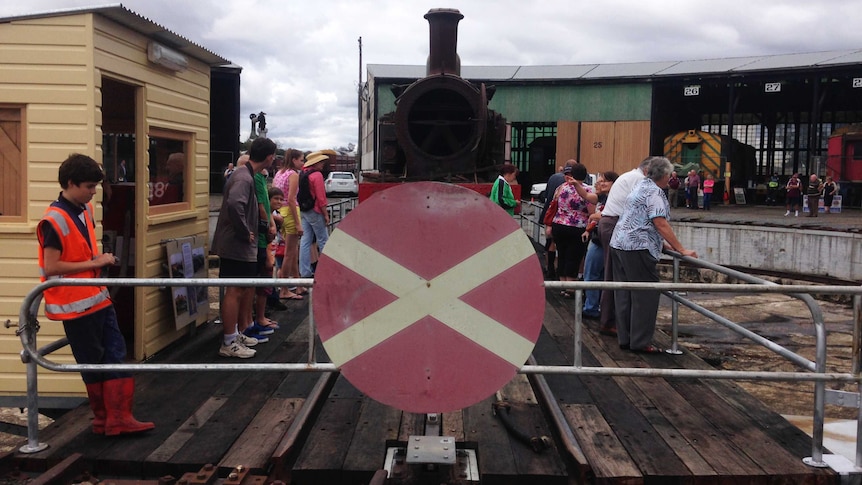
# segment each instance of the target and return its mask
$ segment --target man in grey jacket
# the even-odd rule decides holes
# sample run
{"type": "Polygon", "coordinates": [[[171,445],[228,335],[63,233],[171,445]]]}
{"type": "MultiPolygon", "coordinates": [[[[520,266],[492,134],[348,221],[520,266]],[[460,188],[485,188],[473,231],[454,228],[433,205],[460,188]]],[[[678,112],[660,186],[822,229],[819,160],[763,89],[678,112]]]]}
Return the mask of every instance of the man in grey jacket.
{"type": "MultiPolygon", "coordinates": [[[[212,250],[219,258],[219,278],[254,278],[258,276],[257,245],[259,214],[254,178],[254,173],[259,172],[271,165],[277,148],[274,142],[266,138],[259,137],[253,141],[248,153],[248,162],[236,169],[224,188],[223,199],[213,239],[212,250]]],[[[256,339],[243,335],[242,329],[238,329],[239,315],[251,314],[251,304],[254,287],[227,287],[221,305],[221,317],[223,325],[223,341],[218,354],[225,357],[251,358],[256,352],[250,348],[258,343],[256,339]]]]}

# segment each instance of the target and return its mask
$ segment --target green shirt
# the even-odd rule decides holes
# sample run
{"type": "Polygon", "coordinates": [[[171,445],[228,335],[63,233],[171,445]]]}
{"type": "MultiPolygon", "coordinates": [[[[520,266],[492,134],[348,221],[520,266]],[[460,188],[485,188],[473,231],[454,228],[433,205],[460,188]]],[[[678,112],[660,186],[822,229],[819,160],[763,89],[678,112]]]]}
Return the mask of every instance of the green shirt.
{"type": "MultiPolygon", "coordinates": [[[[271,208],[269,200],[267,185],[265,177],[259,173],[255,173],[254,177],[256,194],[259,204],[263,204],[268,221],[271,220],[271,208]]],[[[266,248],[268,244],[266,237],[267,233],[262,233],[257,236],[258,248],[266,248]]]]}
{"type": "Polygon", "coordinates": [[[507,211],[510,215],[514,215],[514,212],[517,202],[514,197],[512,189],[506,180],[500,175],[493,185],[491,190],[490,199],[507,211]]]}

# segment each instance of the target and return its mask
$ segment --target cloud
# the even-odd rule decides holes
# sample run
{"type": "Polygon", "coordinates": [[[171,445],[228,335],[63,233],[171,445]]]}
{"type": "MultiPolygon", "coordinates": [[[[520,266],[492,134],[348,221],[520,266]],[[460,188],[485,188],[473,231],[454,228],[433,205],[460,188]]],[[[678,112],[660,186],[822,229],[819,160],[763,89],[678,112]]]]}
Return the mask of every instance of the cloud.
{"type": "MultiPolygon", "coordinates": [[[[126,0],[124,6],[241,66],[241,138],[248,137],[248,114],[266,111],[269,134],[281,146],[309,150],[357,144],[357,89],[360,73],[358,38],[362,38],[362,77],[365,81],[367,63],[424,65],[428,55],[429,29],[423,15],[440,4],[422,0],[335,0],[312,2],[268,0],[204,0],[181,2],[174,0],[126,0]]],[[[535,0],[462,1],[458,8],[465,17],[460,23],[458,51],[463,65],[551,65],[689,60],[862,48],[862,13],[857,0],[832,0],[823,3],[806,0],[725,0],[666,0],[658,3],[639,0],[535,0]]],[[[4,2],[0,7],[0,16],[92,6],[93,0],[31,0],[27,2],[4,2]]]]}

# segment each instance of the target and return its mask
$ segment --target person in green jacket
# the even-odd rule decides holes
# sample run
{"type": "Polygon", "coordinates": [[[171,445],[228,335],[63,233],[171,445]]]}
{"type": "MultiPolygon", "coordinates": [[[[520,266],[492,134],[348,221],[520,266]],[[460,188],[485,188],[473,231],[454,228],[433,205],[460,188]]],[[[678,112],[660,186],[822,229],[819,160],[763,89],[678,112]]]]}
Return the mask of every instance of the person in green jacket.
{"type": "Polygon", "coordinates": [[[508,163],[503,165],[500,174],[494,183],[490,195],[490,199],[507,211],[510,215],[514,215],[514,211],[517,204],[513,192],[511,188],[511,184],[515,183],[518,171],[514,165],[508,163]]]}

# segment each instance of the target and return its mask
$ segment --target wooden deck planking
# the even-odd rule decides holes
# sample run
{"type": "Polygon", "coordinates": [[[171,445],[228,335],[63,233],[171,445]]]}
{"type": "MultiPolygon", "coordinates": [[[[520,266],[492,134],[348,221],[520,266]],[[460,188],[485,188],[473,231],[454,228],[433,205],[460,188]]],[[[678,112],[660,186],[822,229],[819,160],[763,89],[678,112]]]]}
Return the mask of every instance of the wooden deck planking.
{"type": "MultiPolygon", "coordinates": [[[[356,420],[351,431],[341,430],[336,440],[332,426],[316,427],[306,441],[307,445],[295,463],[293,475],[299,483],[321,483],[327,480],[344,480],[351,483],[359,483],[369,480],[374,471],[383,467],[387,446],[394,443],[407,444],[409,435],[424,435],[425,415],[403,412],[376,402],[351,389],[348,382],[336,384],[333,395],[348,396],[329,399],[319,417],[319,421],[331,423],[356,420]],[[359,414],[354,418],[355,409],[344,404],[349,398],[359,401],[359,414]],[[341,469],[341,475],[333,474],[332,469],[341,469]],[[329,443],[324,446],[310,443],[329,443]]],[[[490,397],[484,401],[467,409],[443,414],[442,431],[445,435],[448,429],[455,430],[456,439],[478,449],[480,468],[485,476],[503,482],[514,479],[521,483],[554,483],[555,476],[560,484],[565,482],[566,473],[564,464],[554,449],[538,454],[523,444],[512,439],[501,423],[493,414],[491,403],[495,402],[496,397],[490,397]],[[501,446],[507,449],[501,453],[501,446]]],[[[524,376],[517,377],[500,392],[506,397],[518,400],[510,414],[520,429],[546,436],[550,433],[524,376]],[[533,404],[521,403],[528,396],[533,404]]]]}
{"type": "Polygon", "coordinates": [[[397,439],[402,411],[366,398],[362,403],[362,406],[343,466],[344,471],[357,480],[369,481],[375,471],[383,468],[388,444],[397,439]]]}
{"type": "Polygon", "coordinates": [[[319,415],[293,467],[292,476],[296,484],[343,483],[343,466],[358,422],[363,401],[361,398],[328,398],[319,415]]]}
{"type": "MultiPolygon", "coordinates": [[[[691,477],[668,474],[668,470],[655,470],[661,477],[697,483],[834,483],[835,477],[832,471],[807,467],[795,452],[800,451],[800,443],[810,442],[810,438],[730,381],[706,380],[614,377],[615,381],[635,406],[691,472],[691,477]],[[786,443],[794,443],[793,449],[785,449],[786,443]]],[[[639,367],[677,367],[711,369],[706,363],[686,351],[682,356],[633,354],[619,349],[615,339],[598,335],[593,323],[593,329],[583,328],[584,350],[584,365],[639,367]]],[[[546,326],[556,330],[557,341],[561,349],[570,348],[571,330],[567,336],[565,330],[575,318],[567,308],[569,302],[550,296],[548,301],[553,310],[546,312],[546,326]]],[[[631,451],[640,449],[633,440],[638,434],[621,430],[621,425],[609,416],[615,415],[611,407],[600,404],[599,409],[617,433],[621,444],[631,451]]],[[[653,472],[647,468],[648,463],[633,454],[644,475],[652,479],[653,472]]],[[[669,346],[669,339],[658,331],[655,340],[661,345],[669,346]]],[[[600,378],[583,377],[586,382],[600,382],[600,378]]],[[[579,440],[588,441],[588,436],[579,435],[579,440]]],[[[591,386],[591,393],[595,399],[598,394],[591,386]]]]}
{"type": "MultiPolygon", "coordinates": [[[[550,387],[561,403],[570,404],[592,404],[601,410],[606,422],[615,432],[620,443],[645,476],[664,477],[691,477],[691,472],[682,460],[669,445],[656,434],[652,425],[640,412],[614,378],[597,376],[565,376],[571,380],[580,379],[586,392],[572,403],[559,398],[566,390],[562,382],[549,382],[550,387]]],[[[544,338],[552,339],[556,344],[558,354],[556,364],[561,358],[568,364],[572,364],[573,326],[574,317],[569,312],[570,300],[562,300],[549,290],[546,304],[545,325],[548,332],[540,336],[540,341],[544,338]]],[[[601,365],[588,351],[594,346],[601,350],[605,344],[593,338],[585,326],[582,335],[585,341],[583,348],[584,365],[594,366],[601,365]]],[[[591,440],[592,436],[588,434],[583,436],[576,435],[579,442],[591,440]]],[[[536,357],[540,364],[544,363],[547,354],[543,353],[536,357]]],[[[543,346],[550,355],[553,346],[546,342],[543,346]]],[[[578,423],[569,423],[574,431],[578,423]]],[[[614,351],[614,346],[609,346],[609,350],[614,351]]]]}
{"type": "Polygon", "coordinates": [[[637,465],[628,454],[600,412],[594,405],[568,404],[563,407],[563,412],[576,435],[591,438],[580,440],[581,448],[591,465],[592,474],[597,483],[618,483],[628,485],[643,484],[643,477],[637,465]]]}
{"type": "Polygon", "coordinates": [[[270,398],[263,406],[252,421],[218,463],[219,468],[227,470],[242,465],[256,472],[265,472],[269,468],[272,455],[276,447],[305,402],[304,398],[270,398]]]}

